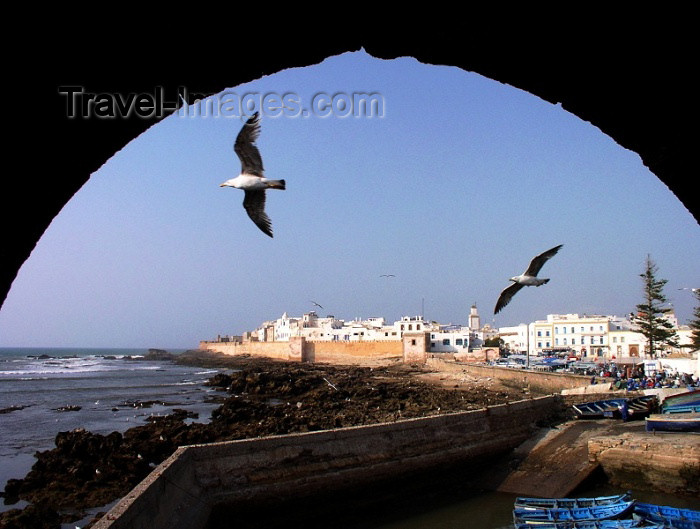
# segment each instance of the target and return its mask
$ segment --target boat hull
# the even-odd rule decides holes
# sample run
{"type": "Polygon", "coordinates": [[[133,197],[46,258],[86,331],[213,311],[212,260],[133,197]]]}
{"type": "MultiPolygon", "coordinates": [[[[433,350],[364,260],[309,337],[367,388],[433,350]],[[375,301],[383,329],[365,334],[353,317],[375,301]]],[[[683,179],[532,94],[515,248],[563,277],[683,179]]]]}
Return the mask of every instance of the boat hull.
{"type": "Polygon", "coordinates": [[[515,508],[513,512],[514,523],[526,523],[533,524],[557,522],[597,521],[615,519],[624,517],[632,512],[634,501],[626,501],[607,505],[577,508],[554,508],[550,509],[542,508],[515,508]]]}
{"type": "Polygon", "coordinates": [[[646,431],[695,432],[700,432],[700,412],[693,412],[689,413],[673,413],[653,414],[646,418],[646,423],[645,427],[646,431]]]}

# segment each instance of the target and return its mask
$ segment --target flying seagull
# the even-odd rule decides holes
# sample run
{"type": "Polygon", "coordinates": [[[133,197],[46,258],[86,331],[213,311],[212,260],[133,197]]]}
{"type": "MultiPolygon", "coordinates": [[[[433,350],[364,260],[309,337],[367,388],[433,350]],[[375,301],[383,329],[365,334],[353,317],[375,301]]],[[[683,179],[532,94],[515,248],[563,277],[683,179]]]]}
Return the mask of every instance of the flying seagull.
{"type": "Polygon", "coordinates": [[[395,277],[395,275],[393,274],[381,274],[380,277],[395,277]]]}
{"type": "Polygon", "coordinates": [[[237,137],[234,144],[234,150],[241,162],[241,173],[236,177],[223,182],[219,187],[231,187],[244,190],[243,206],[251,219],[262,232],[273,238],[271,222],[265,211],[266,189],[286,189],[285,180],[271,180],[264,177],[264,171],[261,156],[255,142],[260,133],[259,113],[255,112],[248,120],[242,128],[237,137]]]}
{"type": "Polygon", "coordinates": [[[540,286],[549,282],[550,278],[538,278],[537,275],[545,262],[555,255],[563,245],[558,245],[538,255],[532,259],[528,267],[524,273],[518,276],[511,277],[509,280],[514,282],[502,291],[499,297],[494,310],[495,315],[508,304],[512,298],[519,290],[525,286],[540,286]]]}
{"type": "Polygon", "coordinates": [[[700,291],[700,288],[682,287],[683,288],[678,288],[678,290],[692,290],[690,291],[695,292],[700,291]]]}
{"type": "Polygon", "coordinates": [[[312,300],[310,300],[311,303],[316,306],[320,308],[321,309],[323,309],[323,306],[322,306],[318,303],[312,300]]]}

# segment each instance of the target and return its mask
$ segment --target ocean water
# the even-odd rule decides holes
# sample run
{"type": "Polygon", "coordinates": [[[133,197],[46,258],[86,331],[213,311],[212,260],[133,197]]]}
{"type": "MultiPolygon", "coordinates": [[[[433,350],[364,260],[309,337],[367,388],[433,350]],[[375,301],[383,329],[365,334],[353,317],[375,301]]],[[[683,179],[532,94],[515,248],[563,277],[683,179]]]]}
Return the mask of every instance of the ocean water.
{"type": "MultiPolygon", "coordinates": [[[[95,433],[106,434],[116,431],[123,432],[131,427],[143,425],[150,415],[168,415],[175,407],[200,414],[198,419],[187,419],[191,422],[209,422],[211,411],[219,405],[205,401],[216,390],[203,386],[204,382],[220,370],[175,365],[168,361],[148,361],[135,359],[147,354],[147,349],[0,348],[0,490],[4,489],[8,479],[24,477],[35,461],[34,452],[55,448],[54,439],[58,432],[81,428],[95,433]],[[64,407],[81,407],[76,411],[60,411],[64,407]],[[156,403],[142,407],[138,404],[151,401],[156,403]]],[[[6,505],[0,500],[0,512],[23,505],[6,505]]]]}

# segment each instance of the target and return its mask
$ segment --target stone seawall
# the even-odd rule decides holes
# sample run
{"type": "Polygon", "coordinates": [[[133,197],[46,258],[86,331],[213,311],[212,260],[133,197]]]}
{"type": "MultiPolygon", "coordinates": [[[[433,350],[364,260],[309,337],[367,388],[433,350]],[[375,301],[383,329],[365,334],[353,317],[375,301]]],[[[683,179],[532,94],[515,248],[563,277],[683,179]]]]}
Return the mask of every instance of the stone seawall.
{"type": "Polygon", "coordinates": [[[595,437],[588,441],[588,453],[590,461],[600,464],[610,483],[623,488],[631,488],[645,490],[656,490],[671,494],[700,495],[700,439],[693,433],[664,433],[658,434],[642,432],[633,434],[627,433],[618,435],[595,437]]]}
{"type": "Polygon", "coordinates": [[[556,406],[556,397],[543,397],[473,411],[360,427],[182,447],[158,467],[95,525],[94,529],[196,529],[204,526],[214,507],[274,497],[298,497],[345,486],[367,483],[384,478],[397,478],[420,470],[457,462],[476,461],[510,451],[532,435],[537,421],[547,418],[556,406]]]}
{"type": "Polygon", "coordinates": [[[558,393],[565,389],[576,388],[588,385],[591,378],[587,376],[559,373],[531,371],[522,369],[483,365],[477,365],[447,361],[432,357],[427,360],[427,365],[440,371],[459,372],[479,377],[489,377],[519,385],[523,388],[529,388],[541,393],[558,393]]]}

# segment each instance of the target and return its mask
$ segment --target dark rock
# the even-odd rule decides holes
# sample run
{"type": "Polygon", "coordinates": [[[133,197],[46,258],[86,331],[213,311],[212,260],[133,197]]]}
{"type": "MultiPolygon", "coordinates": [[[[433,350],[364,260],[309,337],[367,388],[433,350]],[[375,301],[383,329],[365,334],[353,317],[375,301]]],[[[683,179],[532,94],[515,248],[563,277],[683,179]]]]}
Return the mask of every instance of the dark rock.
{"type": "Polygon", "coordinates": [[[75,405],[65,405],[67,406],[62,406],[58,408],[55,408],[54,411],[65,412],[73,411],[77,411],[81,410],[81,406],[75,405]]]}
{"type": "Polygon", "coordinates": [[[61,520],[58,512],[54,509],[42,503],[28,505],[23,509],[12,509],[6,512],[0,513],[0,526],[4,529],[60,529],[61,525],[61,520]]]}

